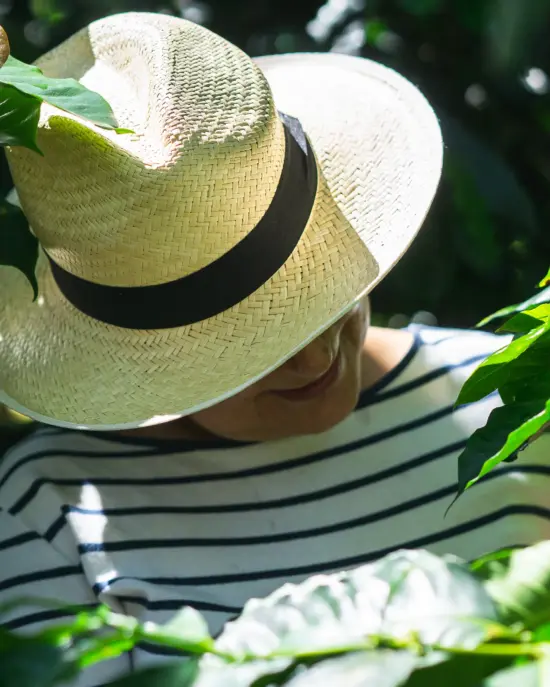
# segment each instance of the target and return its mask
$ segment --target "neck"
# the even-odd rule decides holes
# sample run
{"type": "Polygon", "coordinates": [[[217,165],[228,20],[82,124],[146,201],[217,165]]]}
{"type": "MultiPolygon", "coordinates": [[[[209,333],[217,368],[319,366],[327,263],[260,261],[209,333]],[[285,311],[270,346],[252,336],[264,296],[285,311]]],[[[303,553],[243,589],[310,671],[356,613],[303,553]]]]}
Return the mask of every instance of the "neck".
{"type": "Polygon", "coordinates": [[[362,352],[361,367],[361,389],[365,390],[374,385],[401,362],[408,352],[413,344],[414,338],[410,332],[376,327],[369,327],[362,352]]]}

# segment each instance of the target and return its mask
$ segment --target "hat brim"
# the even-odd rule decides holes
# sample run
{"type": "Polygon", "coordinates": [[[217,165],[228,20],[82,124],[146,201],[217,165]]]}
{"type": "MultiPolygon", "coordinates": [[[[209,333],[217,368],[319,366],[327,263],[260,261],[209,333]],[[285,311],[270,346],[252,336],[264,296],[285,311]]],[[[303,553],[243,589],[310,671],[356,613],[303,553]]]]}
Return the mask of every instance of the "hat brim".
{"type": "Polygon", "coordinates": [[[129,429],[160,423],[196,412],[226,399],[271,372],[339,318],[382,279],[405,252],[418,231],[431,204],[440,178],[443,148],[438,123],[431,107],[414,86],[391,70],[368,60],[335,54],[295,54],[256,59],[271,85],[277,109],[299,119],[312,143],[319,166],[319,187],[311,218],[299,244],[283,267],[263,286],[243,302],[216,317],[189,326],[165,330],[143,331],[119,328],[99,322],[77,311],[62,295],[52,277],[47,259],[41,254],[37,268],[40,297],[34,302],[26,279],[15,269],[3,268],[0,362],[3,390],[0,401],[38,421],[71,428],[103,430],[129,429]]]}

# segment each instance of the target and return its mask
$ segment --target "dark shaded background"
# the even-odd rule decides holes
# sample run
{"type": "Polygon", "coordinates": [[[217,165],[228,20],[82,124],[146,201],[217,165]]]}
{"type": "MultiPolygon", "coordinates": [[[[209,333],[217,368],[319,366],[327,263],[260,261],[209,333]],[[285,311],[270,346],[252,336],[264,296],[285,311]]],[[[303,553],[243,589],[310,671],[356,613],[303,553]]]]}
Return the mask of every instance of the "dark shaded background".
{"type": "MultiPolygon", "coordinates": [[[[128,10],[149,10],[173,13],[204,24],[253,55],[297,51],[338,51],[367,56],[397,69],[421,87],[440,116],[446,147],[443,182],[424,228],[412,249],[372,296],[376,322],[397,327],[413,319],[450,326],[470,326],[492,310],[531,295],[538,280],[545,274],[550,260],[550,22],[550,0],[328,0],[134,0],[0,0],[0,22],[8,32],[14,57],[29,62],[90,21],[110,13],[128,10]]],[[[10,186],[8,169],[1,158],[1,193],[10,186]]]]}

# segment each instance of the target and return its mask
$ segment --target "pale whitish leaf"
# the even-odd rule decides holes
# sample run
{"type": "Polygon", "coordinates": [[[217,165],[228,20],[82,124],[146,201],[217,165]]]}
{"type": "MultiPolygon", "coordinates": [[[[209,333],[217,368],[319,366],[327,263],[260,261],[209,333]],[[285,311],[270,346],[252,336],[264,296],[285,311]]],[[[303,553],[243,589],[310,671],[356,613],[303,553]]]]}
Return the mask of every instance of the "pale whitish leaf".
{"type": "Polygon", "coordinates": [[[286,683],[287,687],[326,687],[330,686],[355,687],[397,687],[404,684],[412,673],[422,660],[419,656],[407,651],[401,651],[380,650],[369,652],[359,652],[323,661],[302,672],[286,683]]]}
{"type": "Polygon", "coordinates": [[[529,664],[513,667],[503,671],[496,673],[490,677],[483,683],[483,687],[550,687],[550,658],[543,658],[543,659],[529,664]]]}
{"type": "Polygon", "coordinates": [[[481,619],[496,620],[495,608],[480,582],[472,576],[465,564],[454,558],[439,558],[426,551],[399,551],[376,562],[345,573],[315,576],[298,585],[287,584],[266,598],[248,602],[240,618],[228,624],[217,642],[217,648],[237,657],[247,655],[268,656],[282,652],[311,655],[336,647],[349,648],[368,645],[365,639],[369,634],[405,638],[415,633],[423,643],[447,646],[475,647],[486,635],[487,629],[481,619]]]}
{"type": "Polygon", "coordinates": [[[60,109],[74,114],[105,128],[117,128],[117,123],[110,106],[102,96],[88,89],[74,79],[59,79],[46,77],[38,67],[23,63],[10,56],[0,71],[0,83],[13,86],[22,92],[40,99],[60,109]]]}
{"type": "Polygon", "coordinates": [[[153,630],[156,637],[169,637],[185,639],[186,641],[199,644],[205,644],[209,646],[213,644],[206,621],[198,611],[190,607],[184,607],[173,616],[170,621],[162,625],[156,625],[153,630]]]}
{"type": "Polygon", "coordinates": [[[293,658],[280,658],[272,660],[249,660],[244,663],[227,663],[214,656],[208,655],[201,659],[199,672],[196,682],[192,687],[265,687],[285,684],[288,673],[293,674],[293,658]]]}

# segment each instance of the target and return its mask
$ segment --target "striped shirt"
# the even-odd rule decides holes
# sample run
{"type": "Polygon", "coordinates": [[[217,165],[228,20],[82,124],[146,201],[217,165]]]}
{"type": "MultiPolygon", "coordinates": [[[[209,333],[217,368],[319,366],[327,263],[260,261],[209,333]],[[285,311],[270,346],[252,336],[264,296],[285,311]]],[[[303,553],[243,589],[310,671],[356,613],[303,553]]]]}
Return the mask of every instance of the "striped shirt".
{"type": "MultiPolygon", "coordinates": [[[[500,547],[522,545],[550,537],[549,446],[546,435],[464,494],[445,517],[457,486],[457,457],[471,433],[485,422],[490,410],[500,402],[497,396],[455,410],[454,403],[462,383],[480,361],[503,344],[503,338],[487,333],[414,326],[415,343],[402,362],[374,387],[363,393],[353,414],[326,433],[265,443],[162,441],[42,428],[9,452],[0,466],[0,602],[21,596],[45,597],[90,607],[100,602],[144,620],[166,622],[176,610],[187,603],[202,611],[215,635],[250,597],[263,597],[286,581],[297,582],[313,574],[352,568],[402,547],[423,547],[440,554],[450,552],[469,559],[500,547]]],[[[144,645],[127,655],[90,669],[80,684],[96,685],[123,671],[166,659],[164,650],[144,645]]],[[[28,606],[7,617],[7,627],[33,631],[64,616],[63,612],[28,606]]]]}

